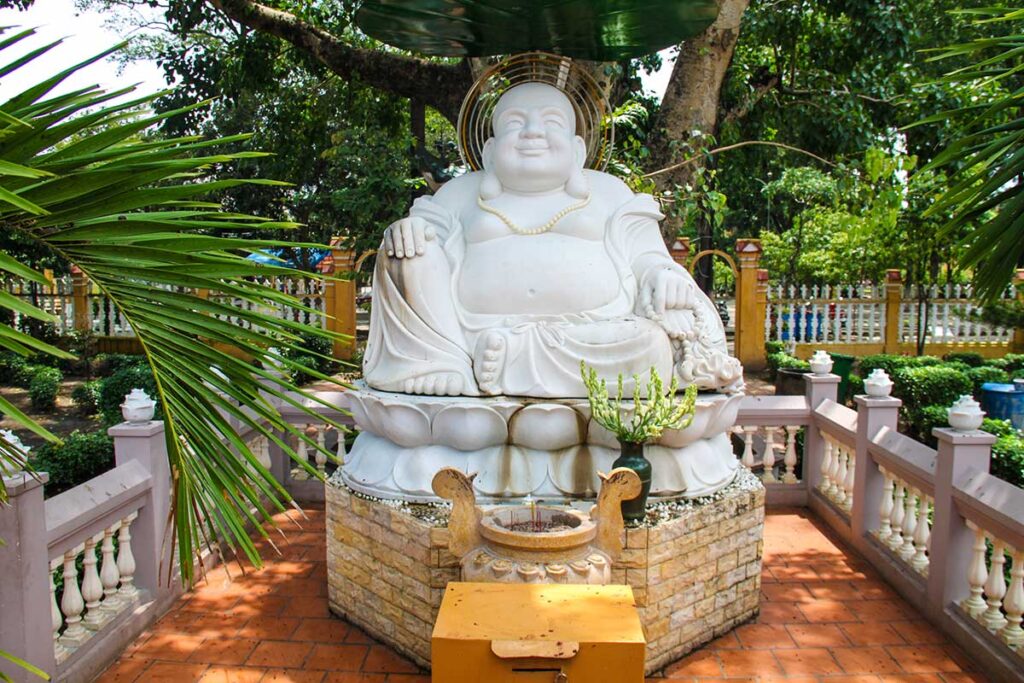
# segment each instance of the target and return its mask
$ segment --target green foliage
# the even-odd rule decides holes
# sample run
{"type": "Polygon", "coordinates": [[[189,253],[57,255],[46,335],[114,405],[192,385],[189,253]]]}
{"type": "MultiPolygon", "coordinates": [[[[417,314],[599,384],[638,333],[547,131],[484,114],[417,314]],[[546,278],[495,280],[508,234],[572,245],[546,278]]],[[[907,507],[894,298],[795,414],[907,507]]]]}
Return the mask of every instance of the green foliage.
{"type": "Polygon", "coordinates": [[[108,377],[126,368],[147,365],[147,360],[144,355],[122,354],[99,354],[95,360],[94,371],[97,376],[102,377],[108,377]]]}
{"type": "Polygon", "coordinates": [[[773,378],[775,377],[778,371],[782,369],[791,370],[806,371],[810,370],[809,362],[799,359],[784,352],[767,354],[767,364],[773,378]]]}
{"type": "Polygon", "coordinates": [[[37,411],[51,411],[55,406],[57,396],[59,392],[63,376],[59,369],[42,366],[37,369],[28,387],[28,391],[32,408],[37,411]]]}
{"type": "Polygon", "coordinates": [[[936,445],[936,440],[932,435],[932,430],[937,427],[948,427],[948,405],[926,405],[912,412],[912,420],[910,427],[914,438],[933,447],[936,445]]]}
{"type": "Polygon", "coordinates": [[[1024,369],[1024,354],[1008,354],[1003,358],[1006,363],[1005,369],[1011,373],[1024,369]]]}
{"type": "Polygon", "coordinates": [[[981,429],[995,436],[1000,437],[1013,434],[1015,431],[1010,420],[995,419],[985,417],[983,421],[981,429]]]}
{"type": "Polygon", "coordinates": [[[38,448],[30,460],[35,470],[49,472],[49,480],[45,487],[46,496],[52,496],[77,486],[114,467],[114,454],[113,439],[103,432],[85,433],[76,430],[60,444],[48,443],[38,448]]]}
{"type": "Polygon", "coordinates": [[[859,374],[866,378],[874,369],[882,369],[892,378],[898,369],[935,366],[943,364],[940,358],[929,356],[913,356],[889,354],[877,354],[862,357],[859,361],[859,374]]]}
{"type": "Polygon", "coordinates": [[[776,341],[770,340],[765,342],[765,350],[766,354],[781,353],[785,351],[785,343],[781,341],[776,341]]]}
{"type": "Polygon", "coordinates": [[[944,360],[948,362],[961,362],[972,368],[980,366],[984,364],[985,360],[981,354],[972,352],[960,352],[956,353],[950,353],[944,356],[944,360]]]}
{"type": "Polygon", "coordinates": [[[74,388],[71,395],[72,400],[77,407],[80,414],[85,415],[91,415],[98,412],[101,398],[102,384],[102,380],[93,380],[84,382],[74,388]]]}
{"type": "Polygon", "coordinates": [[[692,422],[695,411],[697,388],[694,384],[687,387],[681,398],[677,398],[678,379],[674,374],[667,392],[656,369],[652,366],[646,389],[647,399],[640,397],[643,386],[639,375],[634,376],[633,406],[631,419],[626,420],[622,405],[624,390],[623,375],[618,376],[616,399],[610,398],[605,380],[598,378],[597,371],[581,361],[581,372],[587,391],[593,419],[622,442],[635,443],[646,443],[657,439],[665,429],[681,430],[687,428],[692,422]]]}
{"type": "Polygon", "coordinates": [[[973,384],[973,393],[976,398],[980,398],[981,394],[981,388],[984,383],[994,382],[999,383],[1009,383],[1010,379],[1010,375],[1004,370],[989,366],[976,367],[970,368],[965,372],[973,384]]]}
{"type": "Polygon", "coordinates": [[[123,421],[120,405],[124,402],[126,396],[133,388],[141,388],[151,397],[157,400],[157,406],[156,419],[160,419],[161,409],[160,394],[151,368],[147,365],[127,365],[110,376],[99,381],[99,398],[97,406],[105,425],[112,426],[123,421]]]}
{"type": "Polygon", "coordinates": [[[1012,431],[998,437],[992,448],[992,457],[990,471],[993,475],[1020,488],[1024,488],[1024,436],[1018,431],[1012,431]]]}
{"type": "Polygon", "coordinates": [[[971,380],[966,373],[954,368],[942,366],[926,366],[924,367],[904,367],[896,370],[892,377],[894,383],[893,394],[904,401],[904,410],[912,423],[917,422],[917,415],[924,406],[933,405],[948,407],[961,395],[970,394],[973,388],[971,380]]]}
{"type": "MultiPolygon", "coordinates": [[[[315,375],[297,366],[291,374],[293,383],[297,386],[304,386],[313,382],[317,379],[315,375]]],[[[291,356],[291,360],[298,366],[303,366],[314,369],[318,366],[318,358],[308,355],[298,353],[291,356]]]]}
{"type": "Polygon", "coordinates": [[[0,383],[13,386],[22,386],[23,377],[27,378],[26,372],[27,362],[23,356],[9,351],[2,351],[0,354],[0,383]]]}

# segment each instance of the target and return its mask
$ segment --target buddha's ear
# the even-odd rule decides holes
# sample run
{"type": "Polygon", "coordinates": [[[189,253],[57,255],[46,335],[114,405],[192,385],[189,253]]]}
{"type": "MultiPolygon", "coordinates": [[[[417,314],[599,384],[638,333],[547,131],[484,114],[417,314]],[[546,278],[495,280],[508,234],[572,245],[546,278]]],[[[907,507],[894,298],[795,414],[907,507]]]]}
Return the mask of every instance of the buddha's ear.
{"type": "Polygon", "coordinates": [[[576,135],[573,142],[576,165],[581,169],[585,166],[587,155],[587,148],[584,140],[581,136],[576,135]]]}
{"type": "Polygon", "coordinates": [[[485,142],[481,153],[483,168],[483,176],[479,188],[479,195],[482,200],[491,200],[496,198],[502,194],[503,188],[500,181],[492,169],[494,141],[495,139],[491,138],[485,142]]]}
{"type": "Polygon", "coordinates": [[[582,137],[575,136],[574,141],[575,165],[565,185],[565,190],[569,195],[579,199],[584,199],[588,197],[590,193],[589,185],[583,172],[586,159],[586,145],[582,137]]]}

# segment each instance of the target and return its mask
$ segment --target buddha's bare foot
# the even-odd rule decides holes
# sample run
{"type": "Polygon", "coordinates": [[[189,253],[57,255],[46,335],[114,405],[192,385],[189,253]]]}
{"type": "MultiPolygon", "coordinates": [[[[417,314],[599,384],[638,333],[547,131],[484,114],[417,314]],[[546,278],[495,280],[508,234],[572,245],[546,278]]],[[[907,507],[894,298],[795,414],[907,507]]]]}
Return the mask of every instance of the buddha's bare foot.
{"type": "Polygon", "coordinates": [[[405,380],[404,388],[406,393],[423,395],[450,396],[460,395],[464,388],[464,380],[459,374],[448,372],[439,372],[427,374],[413,379],[405,380]]]}
{"type": "Polygon", "coordinates": [[[476,361],[476,377],[482,394],[489,395],[501,394],[501,388],[499,380],[503,371],[506,357],[507,342],[502,334],[494,331],[485,334],[479,343],[476,361]]]}

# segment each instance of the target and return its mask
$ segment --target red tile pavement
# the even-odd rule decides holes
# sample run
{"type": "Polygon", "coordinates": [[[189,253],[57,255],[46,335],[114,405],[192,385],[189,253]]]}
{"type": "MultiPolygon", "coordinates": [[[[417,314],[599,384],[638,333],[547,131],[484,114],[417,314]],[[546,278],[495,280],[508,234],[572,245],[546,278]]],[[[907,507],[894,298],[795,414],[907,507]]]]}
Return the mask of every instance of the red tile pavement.
{"type": "MultiPolygon", "coordinates": [[[[985,680],[964,653],[947,641],[891,590],[865,562],[839,545],[821,524],[805,510],[775,510],[766,518],[761,616],[672,665],[648,681],[762,681],[860,683],[918,682],[951,683],[985,680]]],[[[425,683],[430,675],[359,629],[329,614],[327,609],[323,510],[310,510],[301,533],[289,532],[286,542],[276,541],[282,555],[273,560],[269,544],[259,544],[269,562],[263,570],[242,572],[236,567],[218,568],[145,633],[97,680],[107,682],[300,683],[425,683]]]]}

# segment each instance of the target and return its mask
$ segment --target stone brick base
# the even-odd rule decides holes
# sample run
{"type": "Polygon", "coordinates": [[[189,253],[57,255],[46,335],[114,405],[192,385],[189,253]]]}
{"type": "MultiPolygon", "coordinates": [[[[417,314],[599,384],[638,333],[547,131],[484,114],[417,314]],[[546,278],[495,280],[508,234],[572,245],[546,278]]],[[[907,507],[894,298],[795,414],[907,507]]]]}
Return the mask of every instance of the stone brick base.
{"type": "MultiPolygon", "coordinates": [[[[753,475],[743,471],[735,482],[707,500],[654,505],[658,523],[626,529],[626,550],[613,568],[613,582],[632,585],[648,643],[646,669],[655,672],[694,649],[755,616],[758,612],[764,514],[764,489],[753,475]]],[[[430,665],[430,636],[447,582],[459,580],[459,560],[449,552],[445,509],[366,499],[332,480],[327,486],[327,555],[330,609],[428,669],[430,665]]]]}

